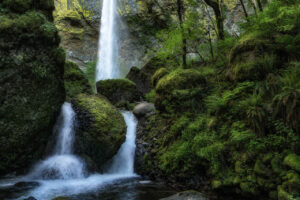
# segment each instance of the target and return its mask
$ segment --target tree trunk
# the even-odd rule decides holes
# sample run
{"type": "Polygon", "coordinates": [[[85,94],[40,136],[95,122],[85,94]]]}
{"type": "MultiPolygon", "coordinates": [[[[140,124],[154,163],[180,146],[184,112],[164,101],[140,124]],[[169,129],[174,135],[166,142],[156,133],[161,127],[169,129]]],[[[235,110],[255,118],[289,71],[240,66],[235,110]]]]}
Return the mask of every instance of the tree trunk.
{"type": "Polygon", "coordinates": [[[204,0],[206,4],[210,6],[213,10],[214,11],[217,23],[218,35],[218,39],[223,40],[224,38],[224,30],[223,19],[221,9],[218,1],[216,0],[204,0]]]}
{"type": "Polygon", "coordinates": [[[248,20],[247,17],[248,19],[248,14],[245,6],[243,0],[240,0],[240,2],[242,6],[246,19],[248,20]]]}
{"type": "Polygon", "coordinates": [[[263,8],[260,0],[256,0],[258,7],[261,12],[263,11],[263,8]]]}

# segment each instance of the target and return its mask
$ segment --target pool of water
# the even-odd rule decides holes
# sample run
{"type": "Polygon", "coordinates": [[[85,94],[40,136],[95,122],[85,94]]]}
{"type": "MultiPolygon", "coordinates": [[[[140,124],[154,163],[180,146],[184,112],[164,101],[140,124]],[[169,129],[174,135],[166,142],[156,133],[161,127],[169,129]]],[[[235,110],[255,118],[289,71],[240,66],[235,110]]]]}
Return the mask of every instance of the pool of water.
{"type": "Polygon", "coordinates": [[[60,196],[67,197],[73,200],[156,200],[173,195],[177,192],[161,183],[153,182],[148,180],[144,180],[138,177],[130,177],[132,178],[124,177],[109,177],[101,175],[95,175],[82,180],[69,180],[29,181],[31,182],[25,181],[21,178],[16,178],[1,180],[0,183],[0,200],[22,200],[31,196],[36,198],[38,200],[49,200],[60,196]]]}

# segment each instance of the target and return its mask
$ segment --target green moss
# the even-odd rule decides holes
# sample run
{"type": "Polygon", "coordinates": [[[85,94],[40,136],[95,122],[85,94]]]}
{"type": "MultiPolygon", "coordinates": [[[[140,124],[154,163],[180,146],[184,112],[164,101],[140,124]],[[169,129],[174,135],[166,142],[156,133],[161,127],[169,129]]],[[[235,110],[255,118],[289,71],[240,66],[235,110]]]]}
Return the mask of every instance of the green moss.
{"type": "Polygon", "coordinates": [[[41,10],[37,5],[38,1],[26,0],[5,0],[0,3],[1,18],[0,21],[0,69],[1,67],[0,79],[2,84],[0,91],[0,152],[0,175],[13,172],[25,172],[27,168],[43,156],[49,137],[52,133],[52,129],[54,125],[61,106],[65,99],[65,93],[63,81],[65,55],[58,46],[58,36],[56,31],[52,31],[46,38],[44,34],[45,28],[50,26],[55,28],[51,22],[51,11],[41,10]]]}
{"type": "Polygon", "coordinates": [[[270,171],[263,163],[260,159],[257,159],[254,166],[254,172],[260,175],[265,176],[270,176],[270,171]]]}
{"type": "Polygon", "coordinates": [[[156,107],[160,110],[165,110],[169,112],[173,112],[176,110],[186,110],[195,108],[200,106],[201,103],[199,101],[204,94],[206,89],[206,81],[204,77],[196,70],[192,69],[177,69],[166,75],[159,80],[155,88],[156,95],[155,102],[156,107]]]}
{"type": "Polygon", "coordinates": [[[300,172],[300,156],[299,156],[295,154],[291,154],[287,155],[284,159],[284,164],[292,169],[296,170],[296,171],[300,172]]]}
{"type": "Polygon", "coordinates": [[[258,188],[257,187],[254,183],[250,182],[242,182],[241,184],[240,182],[240,187],[242,191],[246,194],[255,195],[255,196],[259,194],[258,188]]]}
{"type": "Polygon", "coordinates": [[[107,80],[99,81],[97,83],[97,89],[98,93],[103,95],[107,98],[114,104],[118,104],[120,105],[126,103],[126,102],[130,103],[131,102],[138,101],[140,96],[135,83],[127,79],[111,79],[107,80]]]}
{"type": "Polygon", "coordinates": [[[221,187],[222,186],[222,182],[219,180],[213,180],[212,183],[212,187],[213,189],[217,189],[221,187]]]}
{"type": "Polygon", "coordinates": [[[151,90],[151,92],[146,94],[145,97],[145,99],[149,102],[150,102],[154,103],[155,99],[155,90],[151,90]]]}
{"type": "Polygon", "coordinates": [[[47,22],[49,23],[46,23],[41,26],[40,27],[41,34],[47,41],[51,42],[55,42],[59,39],[57,39],[57,35],[58,31],[56,27],[53,23],[47,22]]]}
{"type": "Polygon", "coordinates": [[[33,4],[33,0],[4,0],[3,4],[8,7],[14,11],[20,12],[24,12],[30,9],[33,4]]]}
{"type": "Polygon", "coordinates": [[[233,65],[232,69],[232,76],[231,76],[233,80],[243,81],[246,80],[261,80],[263,79],[276,68],[277,61],[275,56],[273,55],[269,55],[267,54],[262,57],[258,56],[252,59],[246,60],[247,61],[243,60],[233,65]]]}
{"type": "Polygon", "coordinates": [[[94,62],[90,62],[86,64],[84,71],[86,78],[87,78],[90,85],[93,90],[94,93],[97,93],[96,88],[96,83],[95,79],[96,75],[96,64],[98,63],[94,62]]]}
{"type": "Polygon", "coordinates": [[[156,92],[159,94],[170,94],[173,90],[178,89],[184,89],[193,88],[206,83],[206,81],[202,75],[196,70],[192,69],[185,69],[187,70],[182,69],[178,69],[178,70],[173,71],[159,80],[155,88],[156,92]]]}
{"type": "Polygon", "coordinates": [[[278,192],[278,200],[289,200],[293,199],[293,196],[291,195],[282,188],[282,186],[278,186],[277,190],[278,192]]]}
{"type": "Polygon", "coordinates": [[[126,126],[123,118],[120,112],[113,106],[103,97],[99,95],[95,95],[79,94],[73,99],[75,110],[77,113],[79,124],[80,130],[77,135],[78,147],[79,152],[85,156],[89,157],[94,162],[98,169],[99,169],[110,159],[115,155],[118,150],[125,139],[126,130],[126,126]]]}
{"type": "Polygon", "coordinates": [[[88,81],[84,75],[84,74],[75,63],[68,61],[67,61],[64,68],[65,68],[64,81],[67,94],[68,98],[72,98],[81,93],[85,93],[90,94],[92,93],[92,90],[89,84],[88,85],[88,81]]]}
{"type": "Polygon", "coordinates": [[[6,29],[10,29],[12,28],[14,24],[14,20],[9,18],[10,17],[3,15],[5,16],[0,16],[0,29],[1,31],[5,31],[6,29]]]}
{"type": "Polygon", "coordinates": [[[153,87],[155,87],[159,80],[163,77],[169,73],[169,71],[165,68],[161,68],[157,70],[152,77],[152,83],[153,87]]]}

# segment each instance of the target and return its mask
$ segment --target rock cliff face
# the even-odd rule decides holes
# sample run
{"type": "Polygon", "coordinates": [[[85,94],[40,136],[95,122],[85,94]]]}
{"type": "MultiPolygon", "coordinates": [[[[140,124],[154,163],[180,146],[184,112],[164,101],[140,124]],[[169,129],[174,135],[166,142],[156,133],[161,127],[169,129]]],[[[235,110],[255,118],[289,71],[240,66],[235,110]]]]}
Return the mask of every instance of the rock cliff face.
{"type": "Polygon", "coordinates": [[[54,7],[53,1],[49,0],[41,0],[37,1],[27,0],[22,1],[12,0],[6,0],[0,2],[0,84],[1,82],[0,92],[0,174],[16,171],[24,170],[33,162],[38,159],[43,155],[48,138],[51,134],[53,125],[65,97],[63,78],[65,55],[64,51],[58,47],[60,41],[56,27],[52,22],[52,11],[54,7]]]}
{"type": "MultiPolygon", "coordinates": [[[[66,51],[68,59],[78,64],[82,69],[89,62],[93,62],[97,60],[99,29],[101,18],[101,14],[102,0],[86,0],[82,1],[76,0],[55,0],[55,8],[54,15],[55,23],[60,33],[62,40],[61,45],[66,51]]],[[[119,17],[117,24],[118,24],[120,53],[119,54],[119,63],[122,75],[124,78],[132,66],[137,66],[142,67],[148,60],[150,56],[147,53],[148,46],[144,42],[146,35],[140,33],[141,27],[133,24],[138,22],[132,20],[142,13],[142,9],[135,0],[129,0],[127,1],[118,1],[119,7],[119,17]]]]}
{"type": "Polygon", "coordinates": [[[73,0],[55,0],[55,10],[53,14],[56,25],[59,31],[60,35],[62,39],[61,46],[66,50],[68,59],[82,66],[86,63],[90,61],[95,61],[97,57],[97,54],[100,19],[101,18],[100,9],[101,4],[100,0],[87,0],[83,1],[73,0]]]}

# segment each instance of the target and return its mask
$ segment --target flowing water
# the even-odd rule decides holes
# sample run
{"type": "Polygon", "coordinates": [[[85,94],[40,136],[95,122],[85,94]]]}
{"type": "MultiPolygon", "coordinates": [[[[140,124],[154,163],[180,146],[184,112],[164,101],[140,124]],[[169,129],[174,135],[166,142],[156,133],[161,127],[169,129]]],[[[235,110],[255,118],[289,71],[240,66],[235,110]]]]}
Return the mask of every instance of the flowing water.
{"type": "MultiPolygon", "coordinates": [[[[74,129],[74,125],[76,122],[76,116],[71,104],[65,102],[62,107],[58,130],[56,143],[52,155],[35,165],[32,170],[27,176],[16,178],[8,178],[0,181],[0,199],[9,200],[13,199],[22,200],[30,197],[34,197],[38,200],[51,200],[56,197],[62,196],[77,200],[155,200],[175,193],[160,184],[142,180],[134,171],[135,142],[137,121],[131,112],[125,111],[122,114],[125,120],[127,127],[126,139],[118,152],[113,159],[111,165],[105,174],[89,174],[85,167],[84,160],[73,154],[73,148],[75,134],[74,129]]],[[[120,78],[119,70],[117,63],[118,51],[117,40],[118,40],[115,21],[117,14],[117,0],[104,0],[103,3],[101,25],[101,34],[99,42],[98,62],[96,73],[96,81],[115,78],[120,78]]]]}
{"type": "Polygon", "coordinates": [[[103,0],[102,13],[100,31],[100,37],[99,44],[98,59],[96,71],[96,81],[115,78],[119,78],[120,74],[120,71],[117,65],[118,55],[118,34],[116,30],[117,4],[117,0],[103,0]]]}

